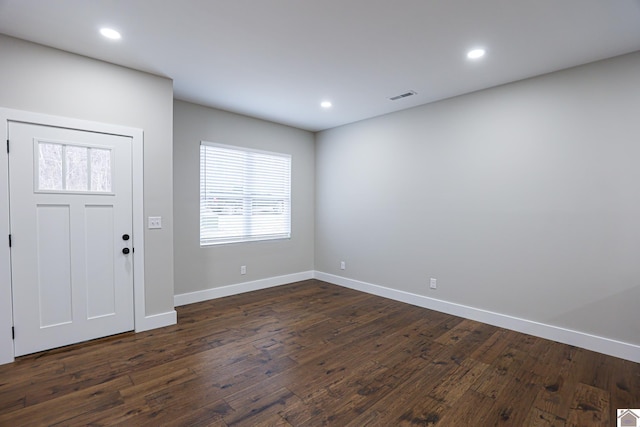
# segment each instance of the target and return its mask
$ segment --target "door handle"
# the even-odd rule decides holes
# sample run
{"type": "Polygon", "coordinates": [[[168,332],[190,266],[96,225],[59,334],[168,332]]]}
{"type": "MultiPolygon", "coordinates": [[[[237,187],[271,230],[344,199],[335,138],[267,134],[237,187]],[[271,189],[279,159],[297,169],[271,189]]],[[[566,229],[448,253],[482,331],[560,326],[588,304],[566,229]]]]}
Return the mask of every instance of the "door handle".
{"type": "Polygon", "coordinates": [[[122,251],[122,253],[126,255],[130,253],[130,249],[128,248],[123,248],[122,251]]]}

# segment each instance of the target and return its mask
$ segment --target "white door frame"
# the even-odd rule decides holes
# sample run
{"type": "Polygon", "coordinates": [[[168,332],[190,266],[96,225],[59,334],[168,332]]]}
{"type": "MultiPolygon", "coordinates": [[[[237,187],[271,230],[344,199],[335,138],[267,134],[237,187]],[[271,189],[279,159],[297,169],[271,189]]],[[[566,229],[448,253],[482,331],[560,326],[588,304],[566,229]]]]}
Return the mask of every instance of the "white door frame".
{"type": "MultiPolygon", "coordinates": [[[[135,250],[133,254],[134,308],[134,319],[136,331],[148,329],[145,325],[144,239],[143,184],[143,130],[135,128],[36,113],[0,107],[0,134],[5,141],[9,122],[21,122],[125,136],[132,138],[132,174],[133,246],[135,250]]],[[[8,154],[4,142],[0,148],[0,364],[14,362],[14,347],[12,333],[13,320],[10,252],[8,238],[10,233],[9,210],[8,154]]]]}

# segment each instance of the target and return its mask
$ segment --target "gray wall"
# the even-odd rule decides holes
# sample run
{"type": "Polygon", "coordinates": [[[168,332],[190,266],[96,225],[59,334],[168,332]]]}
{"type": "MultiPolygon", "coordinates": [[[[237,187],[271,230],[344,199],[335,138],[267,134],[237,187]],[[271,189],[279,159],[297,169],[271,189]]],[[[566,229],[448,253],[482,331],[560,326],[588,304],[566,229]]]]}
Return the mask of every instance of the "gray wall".
{"type": "Polygon", "coordinates": [[[240,115],[204,107],[181,101],[174,101],[174,162],[175,274],[175,294],[181,294],[272,277],[313,270],[314,224],[314,135],[309,132],[240,115]],[[290,154],[292,158],[292,237],[288,240],[257,242],[221,245],[200,248],[199,243],[199,148],[201,140],[290,154]],[[246,265],[248,274],[240,276],[240,265],[246,265]]]}
{"type": "Polygon", "coordinates": [[[640,52],[368,120],[319,133],[316,142],[316,232],[315,260],[316,270],[383,286],[640,345],[640,61],[640,52]],[[438,290],[428,290],[429,277],[438,278],[438,290]],[[345,271],[338,270],[341,259],[348,263],[345,271]]]}
{"type": "Polygon", "coordinates": [[[0,106],[34,112],[139,128],[144,129],[144,206],[145,216],[163,216],[163,230],[145,231],[145,242],[146,316],[173,311],[173,256],[172,167],[172,107],[173,88],[170,80],[0,35],[0,106]]]}

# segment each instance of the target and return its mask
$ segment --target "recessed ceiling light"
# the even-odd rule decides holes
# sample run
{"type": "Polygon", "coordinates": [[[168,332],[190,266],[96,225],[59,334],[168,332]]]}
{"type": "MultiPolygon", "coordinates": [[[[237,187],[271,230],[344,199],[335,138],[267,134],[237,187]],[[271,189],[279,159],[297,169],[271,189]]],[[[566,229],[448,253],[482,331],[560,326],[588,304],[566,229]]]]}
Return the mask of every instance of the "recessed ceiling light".
{"type": "Polygon", "coordinates": [[[117,31],[113,29],[109,28],[100,28],[100,33],[105,37],[110,39],[117,40],[121,38],[121,34],[117,31]]]}
{"type": "Polygon", "coordinates": [[[320,105],[321,107],[327,109],[332,107],[332,103],[329,101],[322,101],[320,105]]]}
{"type": "Polygon", "coordinates": [[[467,54],[467,58],[472,59],[478,59],[484,56],[486,52],[485,49],[479,48],[478,49],[474,49],[469,51],[467,54]]]}

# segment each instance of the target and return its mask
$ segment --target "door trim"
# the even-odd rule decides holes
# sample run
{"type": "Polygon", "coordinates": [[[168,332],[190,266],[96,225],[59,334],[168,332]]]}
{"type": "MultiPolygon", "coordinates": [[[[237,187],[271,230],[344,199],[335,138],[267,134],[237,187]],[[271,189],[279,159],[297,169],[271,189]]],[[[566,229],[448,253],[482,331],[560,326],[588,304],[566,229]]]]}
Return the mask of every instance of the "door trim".
{"type": "MultiPolygon", "coordinates": [[[[73,129],[131,137],[132,141],[132,204],[133,246],[135,250],[133,254],[134,320],[136,332],[149,329],[149,322],[145,322],[144,242],[144,215],[143,148],[144,142],[142,129],[121,126],[5,108],[0,107],[0,133],[5,141],[5,145],[9,122],[20,122],[73,129]]],[[[14,346],[12,334],[13,323],[10,251],[8,243],[10,228],[9,207],[8,154],[4,145],[0,150],[0,317],[0,364],[14,362],[14,346]]]]}

